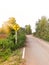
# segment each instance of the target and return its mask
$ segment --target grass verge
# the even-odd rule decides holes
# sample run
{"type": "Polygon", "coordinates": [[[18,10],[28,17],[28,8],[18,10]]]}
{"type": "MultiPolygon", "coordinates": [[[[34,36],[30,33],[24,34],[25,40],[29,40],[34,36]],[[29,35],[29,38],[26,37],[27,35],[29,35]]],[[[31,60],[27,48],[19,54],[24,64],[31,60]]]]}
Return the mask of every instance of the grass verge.
{"type": "MultiPolygon", "coordinates": [[[[5,61],[0,62],[0,65],[25,65],[24,62],[24,60],[22,60],[22,53],[20,49],[16,49],[18,50],[13,51],[13,53],[9,56],[7,60],[5,61]]],[[[0,60],[2,60],[1,58],[0,60]]]]}

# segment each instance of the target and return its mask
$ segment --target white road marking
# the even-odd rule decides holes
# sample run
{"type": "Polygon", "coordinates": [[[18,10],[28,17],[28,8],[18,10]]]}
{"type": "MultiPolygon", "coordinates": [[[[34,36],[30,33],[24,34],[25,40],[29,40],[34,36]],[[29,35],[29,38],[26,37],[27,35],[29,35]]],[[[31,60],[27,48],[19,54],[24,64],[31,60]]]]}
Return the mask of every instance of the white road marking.
{"type": "Polygon", "coordinates": [[[22,59],[24,59],[25,55],[25,47],[23,48],[22,59]]]}

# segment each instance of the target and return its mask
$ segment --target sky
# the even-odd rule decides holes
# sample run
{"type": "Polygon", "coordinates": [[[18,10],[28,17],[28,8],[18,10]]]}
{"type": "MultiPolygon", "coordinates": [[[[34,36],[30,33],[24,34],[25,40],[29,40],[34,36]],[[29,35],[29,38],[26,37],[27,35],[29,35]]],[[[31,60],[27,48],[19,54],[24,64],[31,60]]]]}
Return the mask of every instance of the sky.
{"type": "Polygon", "coordinates": [[[21,26],[23,27],[28,24],[30,24],[33,32],[34,31],[35,31],[36,26],[35,26],[37,21],[39,21],[37,20],[41,18],[41,16],[47,16],[45,17],[49,18],[49,0],[0,0],[0,27],[1,27],[3,23],[7,20],[8,20],[9,17],[15,17],[16,18],[16,22],[21,26]]]}

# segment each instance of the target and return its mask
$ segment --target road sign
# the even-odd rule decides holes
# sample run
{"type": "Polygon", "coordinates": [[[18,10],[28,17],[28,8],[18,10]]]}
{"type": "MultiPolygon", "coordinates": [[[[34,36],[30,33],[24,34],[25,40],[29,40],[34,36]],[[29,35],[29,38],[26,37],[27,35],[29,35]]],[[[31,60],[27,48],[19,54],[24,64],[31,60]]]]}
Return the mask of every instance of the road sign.
{"type": "Polygon", "coordinates": [[[14,30],[17,31],[21,28],[20,27],[18,24],[15,24],[13,27],[14,30]]]}
{"type": "Polygon", "coordinates": [[[21,27],[17,24],[16,23],[13,27],[13,28],[16,32],[15,42],[17,45],[17,32],[20,28],[21,27]]]}

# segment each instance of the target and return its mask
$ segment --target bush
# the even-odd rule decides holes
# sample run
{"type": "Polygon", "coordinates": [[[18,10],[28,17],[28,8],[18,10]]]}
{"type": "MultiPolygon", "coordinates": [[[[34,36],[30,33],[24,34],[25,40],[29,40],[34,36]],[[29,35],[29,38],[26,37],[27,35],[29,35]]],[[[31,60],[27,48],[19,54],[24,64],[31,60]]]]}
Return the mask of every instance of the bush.
{"type": "Polygon", "coordinates": [[[18,38],[17,43],[18,41],[17,46],[17,48],[20,48],[25,46],[25,42],[26,38],[24,30],[21,28],[18,32],[18,38]]]}
{"type": "Polygon", "coordinates": [[[11,48],[14,46],[14,42],[8,39],[1,39],[0,42],[0,49],[4,49],[11,48]]]}
{"type": "Polygon", "coordinates": [[[2,57],[5,61],[11,53],[15,50],[24,46],[25,44],[25,39],[26,39],[24,30],[22,29],[21,28],[18,32],[17,38],[18,36],[17,41],[17,43],[15,43],[15,34],[11,33],[10,33],[6,39],[0,39],[0,57],[2,57]]]}
{"type": "Polygon", "coordinates": [[[0,51],[0,56],[3,60],[1,61],[3,61],[7,60],[11,53],[11,49],[9,48],[7,49],[3,50],[5,51],[0,51]]]}

